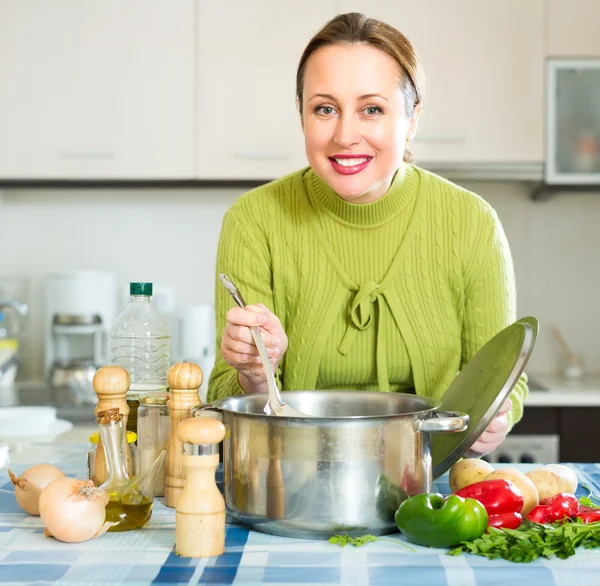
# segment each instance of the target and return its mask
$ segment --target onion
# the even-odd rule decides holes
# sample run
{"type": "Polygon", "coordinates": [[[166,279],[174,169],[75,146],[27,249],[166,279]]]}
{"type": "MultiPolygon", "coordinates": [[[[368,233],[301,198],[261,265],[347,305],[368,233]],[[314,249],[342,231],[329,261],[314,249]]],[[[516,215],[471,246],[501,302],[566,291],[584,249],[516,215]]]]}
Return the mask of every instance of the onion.
{"type": "Polygon", "coordinates": [[[109,495],[101,489],[94,486],[92,480],[79,480],[68,477],[62,477],[51,481],[42,492],[39,502],[40,515],[46,527],[46,534],[52,536],[61,541],[75,543],[89,540],[100,535],[117,523],[105,523],[105,507],[109,499],[109,495]]]}
{"type": "Polygon", "coordinates": [[[22,510],[32,515],[40,515],[38,502],[42,491],[52,480],[65,476],[63,472],[55,466],[48,464],[33,465],[21,474],[18,478],[8,469],[10,479],[15,487],[15,494],[17,503],[22,510]]]}

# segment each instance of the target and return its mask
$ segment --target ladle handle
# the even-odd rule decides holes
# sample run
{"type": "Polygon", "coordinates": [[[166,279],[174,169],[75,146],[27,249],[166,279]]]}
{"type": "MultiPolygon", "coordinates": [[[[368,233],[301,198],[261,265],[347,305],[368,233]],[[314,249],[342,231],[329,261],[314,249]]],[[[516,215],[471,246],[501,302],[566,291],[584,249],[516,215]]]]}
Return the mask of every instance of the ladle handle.
{"type": "MultiPolygon", "coordinates": [[[[250,332],[258,350],[259,354],[266,376],[269,394],[269,402],[274,403],[281,408],[284,404],[280,396],[275,377],[262,336],[258,327],[254,326],[249,328],[250,332]]],[[[246,304],[241,294],[229,276],[225,274],[220,274],[219,278],[239,307],[245,308],[246,304]]]]}

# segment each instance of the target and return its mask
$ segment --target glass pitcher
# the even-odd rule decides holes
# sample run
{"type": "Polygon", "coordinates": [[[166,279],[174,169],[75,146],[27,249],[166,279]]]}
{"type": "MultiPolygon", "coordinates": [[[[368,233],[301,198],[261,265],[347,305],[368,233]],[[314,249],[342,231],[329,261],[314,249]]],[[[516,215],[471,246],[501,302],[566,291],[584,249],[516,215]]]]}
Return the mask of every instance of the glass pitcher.
{"type": "Polygon", "coordinates": [[[156,479],[162,468],[167,451],[161,452],[152,465],[142,474],[132,479],[128,475],[125,463],[125,433],[122,417],[117,408],[99,412],[97,421],[105,452],[108,479],[99,487],[109,495],[109,501],[106,507],[106,521],[117,523],[108,530],[113,532],[134,530],[143,527],[150,520],[155,494],[156,479]]]}

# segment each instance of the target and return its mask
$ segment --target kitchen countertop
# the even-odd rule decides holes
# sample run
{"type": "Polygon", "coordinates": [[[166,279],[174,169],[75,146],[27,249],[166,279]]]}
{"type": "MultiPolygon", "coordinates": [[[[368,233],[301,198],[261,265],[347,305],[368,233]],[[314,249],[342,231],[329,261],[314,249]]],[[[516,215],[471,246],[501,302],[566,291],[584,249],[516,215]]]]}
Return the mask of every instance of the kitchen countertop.
{"type": "MultiPolygon", "coordinates": [[[[600,571],[600,550],[583,550],[567,560],[553,559],[520,564],[468,555],[452,557],[444,549],[430,549],[411,544],[415,552],[408,551],[401,544],[403,537],[398,533],[357,549],[350,546],[343,548],[324,541],[291,539],[263,534],[234,523],[228,517],[225,554],[214,558],[202,559],[181,558],[175,554],[175,515],[173,510],[165,507],[161,499],[156,499],[151,522],[144,528],[135,532],[109,533],[97,539],[79,544],[65,544],[44,536],[40,518],[26,515],[16,506],[12,487],[5,470],[0,470],[0,584],[9,583],[18,585],[42,582],[52,584],[186,584],[294,586],[321,585],[378,586],[396,584],[427,586],[489,586],[501,584],[536,586],[596,584],[600,571]]],[[[13,465],[17,474],[29,465],[41,460],[57,464],[66,474],[84,477],[86,443],[76,443],[63,436],[62,441],[44,447],[45,454],[30,452],[33,459],[13,465]]],[[[600,464],[568,464],[577,472],[580,481],[589,484],[596,493],[600,492],[600,464]]],[[[433,489],[448,495],[447,475],[434,483],[433,489]]],[[[527,471],[532,465],[512,464],[512,466],[527,471]]],[[[74,430],[71,439],[77,439],[74,430]]]]}
{"type": "Polygon", "coordinates": [[[77,396],[66,389],[53,390],[43,381],[18,382],[14,387],[0,388],[0,407],[25,406],[31,406],[46,405],[56,407],[57,411],[57,418],[66,420],[76,423],[88,423],[93,424],[95,420],[94,408],[95,404],[94,397],[85,397],[77,396]]]}
{"type": "MultiPolygon", "coordinates": [[[[77,397],[65,390],[58,391],[52,390],[42,381],[20,382],[15,388],[5,389],[0,388],[0,407],[6,406],[29,405],[51,405],[57,407],[57,417],[78,424],[94,424],[95,420],[94,409],[95,404],[92,399],[77,397]]],[[[587,407],[600,406],[600,375],[582,378],[581,380],[567,380],[558,376],[542,375],[529,375],[530,390],[525,407],[587,407]]]]}
{"type": "Polygon", "coordinates": [[[548,407],[552,406],[569,407],[585,407],[600,406],[600,376],[585,377],[581,379],[571,380],[556,376],[538,375],[530,375],[530,391],[524,407],[548,407]]]}

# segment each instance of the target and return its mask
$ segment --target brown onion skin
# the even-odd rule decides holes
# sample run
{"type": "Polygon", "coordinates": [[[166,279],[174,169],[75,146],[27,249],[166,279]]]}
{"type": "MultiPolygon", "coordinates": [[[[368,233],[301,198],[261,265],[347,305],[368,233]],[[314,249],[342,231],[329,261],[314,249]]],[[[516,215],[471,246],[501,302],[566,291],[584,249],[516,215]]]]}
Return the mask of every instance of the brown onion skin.
{"type": "Polygon", "coordinates": [[[46,533],[63,542],[76,543],[92,539],[105,530],[105,507],[109,499],[109,495],[99,488],[95,487],[91,480],[79,480],[68,477],[53,479],[42,492],[39,503],[41,517],[46,527],[46,533]]]}
{"type": "Polygon", "coordinates": [[[15,487],[15,495],[18,506],[25,512],[31,515],[39,516],[39,499],[43,490],[52,480],[65,476],[63,472],[55,466],[50,464],[39,464],[30,467],[17,478],[9,469],[8,471],[11,481],[15,487]]]}

